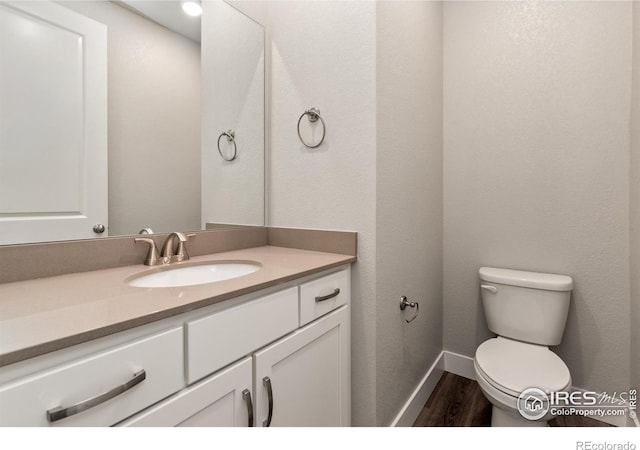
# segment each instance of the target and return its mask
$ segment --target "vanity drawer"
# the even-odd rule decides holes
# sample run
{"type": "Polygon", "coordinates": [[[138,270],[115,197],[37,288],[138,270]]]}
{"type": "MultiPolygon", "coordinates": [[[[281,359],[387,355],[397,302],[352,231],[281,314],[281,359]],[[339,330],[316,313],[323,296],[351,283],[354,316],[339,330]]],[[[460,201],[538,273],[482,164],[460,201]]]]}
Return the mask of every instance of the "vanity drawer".
{"type": "Polygon", "coordinates": [[[302,326],[331,311],[347,303],[350,296],[350,283],[348,270],[342,270],[342,271],[334,273],[301,285],[300,288],[300,316],[299,324],[302,326]]]}
{"type": "Polygon", "coordinates": [[[187,355],[187,380],[190,384],[208,375],[288,333],[298,328],[298,287],[293,287],[276,293],[214,313],[208,316],[186,323],[187,355]]]}
{"type": "Polygon", "coordinates": [[[179,327],[77,361],[48,370],[0,387],[0,426],[105,426],[112,425],[181,389],[184,385],[183,372],[183,330],[179,327]],[[80,404],[79,412],[64,418],[56,418],[60,410],[80,404]],[[87,408],[91,403],[96,406],[87,408]]]}

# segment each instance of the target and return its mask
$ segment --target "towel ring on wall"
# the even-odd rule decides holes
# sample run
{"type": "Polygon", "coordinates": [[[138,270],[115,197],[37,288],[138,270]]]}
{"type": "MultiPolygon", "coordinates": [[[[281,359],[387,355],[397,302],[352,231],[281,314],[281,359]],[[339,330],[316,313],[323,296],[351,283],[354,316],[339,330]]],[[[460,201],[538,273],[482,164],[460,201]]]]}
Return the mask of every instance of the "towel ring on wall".
{"type": "Polygon", "coordinates": [[[326,134],[326,126],[324,121],[320,115],[320,110],[316,106],[307,110],[299,117],[297,125],[297,130],[299,138],[304,145],[309,148],[316,148],[320,146],[323,142],[325,138],[326,134]],[[317,144],[313,145],[306,143],[302,137],[300,130],[300,124],[302,119],[305,115],[309,115],[309,122],[314,123],[320,120],[323,128],[322,138],[320,140],[317,144]]]}
{"type": "Polygon", "coordinates": [[[405,319],[405,323],[410,323],[419,316],[419,304],[416,302],[410,302],[407,298],[407,297],[403,295],[400,300],[400,308],[403,312],[407,307],[413,308],[417,308],[416,309],[415,313],[411,319],[405,319]]]}
{"type": "Polygon", "coordinates": [[[232,161],[236,158],[237,154],[237,148],[235,140],[235,132],[231,129],[227,131],[220,134],[218,138],[217,143],[218,150],[222,158],[226,161],[232,161]],[[233,156],[230,158],[225,157],[220,147],[220,139],[224,136],[226,136],[228,142],[231,142],[233,145],[233,156]]]}

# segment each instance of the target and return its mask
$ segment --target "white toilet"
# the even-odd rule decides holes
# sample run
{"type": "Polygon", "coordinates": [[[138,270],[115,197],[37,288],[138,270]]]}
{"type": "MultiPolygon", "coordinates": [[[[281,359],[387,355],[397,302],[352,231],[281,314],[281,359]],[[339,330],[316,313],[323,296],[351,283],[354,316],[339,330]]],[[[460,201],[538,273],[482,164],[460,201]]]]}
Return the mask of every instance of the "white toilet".
{"type": "Polygon", "coordinates": [[[482,392],[492,404],[492,426],[548,426],[547,422],[552,416],[548,413],[536,420],[521,414],[516,406],[521,392],[535,387],[547,394],[552,392],[569,391],[571,387],[571,376],[566,364],[547,347],[561,343],[567,316],[573,280],[568,276],[483,267],[479,271],[483,304],[488,328],[498,336],[482,343],[477,349],[474,360],[475,375],[482,392]]]}

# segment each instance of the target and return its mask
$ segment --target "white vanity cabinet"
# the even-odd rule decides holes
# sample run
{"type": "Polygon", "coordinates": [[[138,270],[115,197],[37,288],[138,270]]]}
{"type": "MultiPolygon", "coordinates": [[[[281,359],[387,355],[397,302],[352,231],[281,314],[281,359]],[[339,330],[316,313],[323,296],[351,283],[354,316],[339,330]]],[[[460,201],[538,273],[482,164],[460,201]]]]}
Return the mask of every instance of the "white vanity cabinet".
{"type": "Polygon", "coordinates": [[[339,309],[265,348],[254,354],[256,406],[257,426],[324,426],[333,427],[350,425],[350,383],[349,368],[350,364],[349,319],[349,311],[346,305],[339,309]]]}
{"type": "Polygon", "coordinates": [[[0,378],[0,426],[226,426],[350,426],[350,268],[346,267],[286,283],[280,290],[269,289],[265,294],[248,294],[250,299],[239,298],[192,311],[104,338],[99,351],[95,351],[90,342],[39,357],[37,361],[20,363],[23,376],[0,378]],[[69,358],[67,352],[78,352],[83,357],[69,358]],[[61,408],[69,417],[55,416],[61,408]]]}
{"type": "Polygon", "coordinates": [[[172,426],[221,427],[311,426],[350,426],[349,325],[349,313],[347,305],[239,361],[198,382],[166,400],[123,422],[118,426],[172,426]]]}
{"type": "Polygon", "coordinates": [[[345,269],[231,308],[198,318],[185,324],[187,379],[189,383],[200,380],[181,392],[124,422],[119,426],[350,426],[350,318],[349,303],[350,295],[349,270],[345,269]],[[243,359],[223,368],[239,358],[243,359]]]}

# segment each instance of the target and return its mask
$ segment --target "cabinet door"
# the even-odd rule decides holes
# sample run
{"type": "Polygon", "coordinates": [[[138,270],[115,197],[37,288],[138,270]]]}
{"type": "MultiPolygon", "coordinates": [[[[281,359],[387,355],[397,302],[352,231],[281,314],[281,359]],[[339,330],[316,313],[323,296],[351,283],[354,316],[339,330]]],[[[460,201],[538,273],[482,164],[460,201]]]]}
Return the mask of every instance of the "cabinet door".
{"type": "Polygon", "coordinates": [[[227,368],[184,390],[163,402],[118,425],[121,426],[151,426],[216,427],[250,426],[253,419],[253,411],[252,398],[250,391],[252,383],[252,359],[248,357],[243,360],[227,368]]]}
{"type": "Polygon", "coordinates": [[[348,305],[339,309],[295,332],[289,336],[254,354],[256,404],[257,420],[256,426],[350,426],[350,334],[348,305]],[[269,423],[269,401],[271,397],[272,403],[271,423],[269,423]]]}

